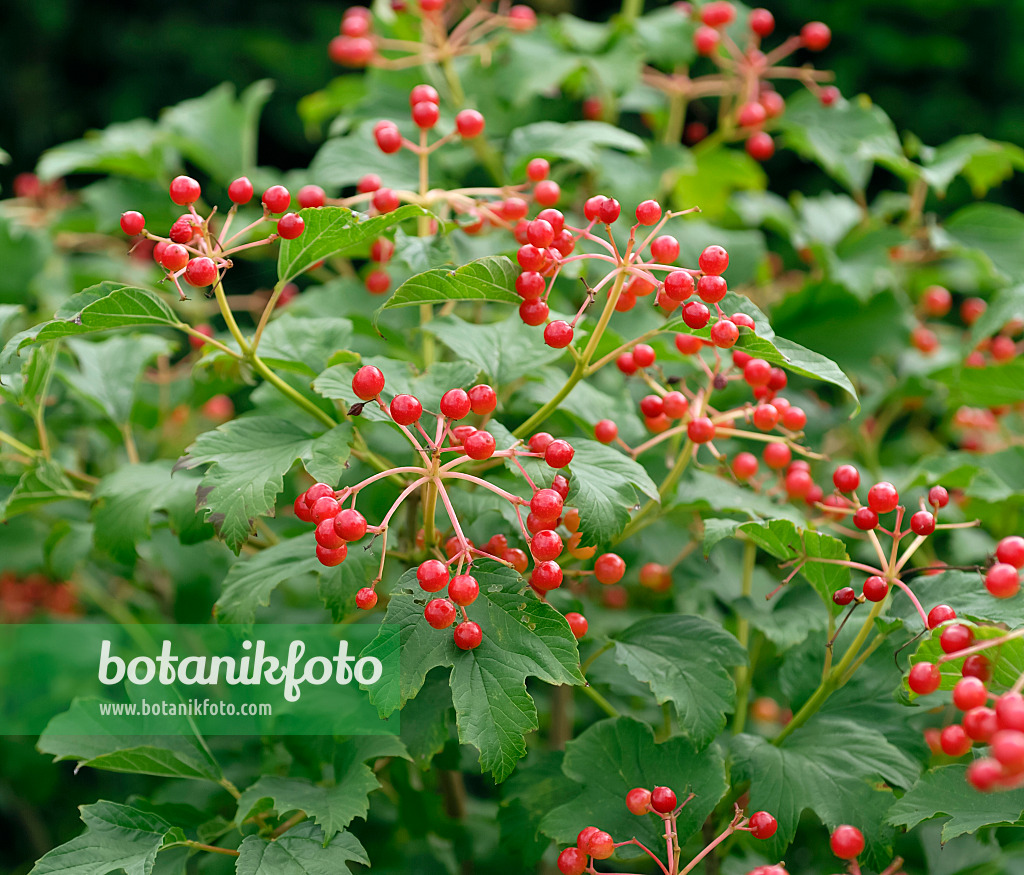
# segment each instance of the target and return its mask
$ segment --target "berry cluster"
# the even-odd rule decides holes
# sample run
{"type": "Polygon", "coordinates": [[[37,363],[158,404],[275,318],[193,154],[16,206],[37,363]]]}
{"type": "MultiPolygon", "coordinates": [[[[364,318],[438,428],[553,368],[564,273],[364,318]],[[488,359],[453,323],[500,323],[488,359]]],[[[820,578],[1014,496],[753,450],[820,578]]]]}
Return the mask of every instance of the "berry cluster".
{"type": "MultiPolygon", "coordinates": [[[[233,266],[230,256],[244,250],[268,244],[279,238],[295,239],[303,233],[305,226],[303,218],[295,212],[288,212],[292,196],[284,186],[274,185],[267,189],[262,196],[263,215],[230,237],[228,233],[238,207],[250,203],[254,192],[249,178],[241,177],[229,184],[228,193],[233,204],[219,228],[213,226],[214,208],[204,219],[194,206],[203,194],[199,182],[188,176],[180,175],[171,180],[168,192],[173,203],[189,210],[173,222],[165,238],[148,232],[144,215],[134,210],[123,212],[119,224],[126,235],[156,241],[151,256],[166,272],[167,278],[173,282],[183,300],[188,299],[179,282],[182,277],[188,285],[198,288],[218,287],[225,271],[233,266]],[[265,238],[248,242],[238,242],[264,222],[275,222],[275,231],[265,238]]],[[[305,206],[323,206],[322,190],[309,185],[300,192],[300,205],[305,206]]]]}
{"type": "Polygon", "coordinates": [[[22,578],[10,571],[5,571],[0,574],[0,622],[15,623],[26,621],[36,614],[45,613],[61,616],[78,614],[78,604],[75,592],[70,583],[53,583],[41,574],[30,574],[22,578]]]}
{"type": "Polygon", "coordinates": [[[557,866],[562,875],[581,875],[585,872],[595,873],[594,863],[612,856],[617,847],[635,846],[652,858],[666,875],[682,875],[694,867],[721,842],[737,831],[745,831],[760,839],[767,839],[774,835],[778,826],[776,818],[766,811],[757,811],[747,819],[738,806],[734,817],[726,829],[686,866],[680,869],[679,855],[682,849],[676,826],[677,817],[685,805],[693,798],[693,793],[680,804],[674,791],[666,786],[657,786],[652,789],[634,788],[627,793],[625,800],[626,808],[633,814],[639,816],[653,814],[663,819],[668,865],[636,838],[618,842],[607,832],[593,826],[585,827],[578,835],[576,845],[562,850],[557,859],[557,866]]]}
{"type": "Polygon", "coordinates": [[[393,10],[401,16],[409,14],[420,18],[421,42],[384,37],[375,32],[370,8],[355,6],[347,9],[342,18],[339,35],[333,38],[328,45],[328,54],[331,60],[343,66],[358,68],[370,66],[383,69],[400,69],[449,61],[454,57],[467,55],[486,56],[494,49],[493,39],[485,39],[503,28],[518,31],[529,30],[537,25],[536,13],[528,6],[518,5],[496,12],[486,9],[487,4],[476,5],[459,23],[454,20],[458,10],[453,3],[449,9],[446,0],[421,0],[411,3],[400,0],[391,4],[393,10]]]}
{"type": "MultiPolygon", "coordinates": [[[[428,600],[424,613],[429,624],[438,630],[450,627],[461,613],[461,621],[453,633],[458,647],[472,650],[482,642],[480,626],[469,620],[466,609],[479,595],[479,586],[471,571],[474,560],[485,556],[524,573],[530,565],[526,552],[510,547],[504,534],[492,537],[483,548],[477,548],[464,534],[446,489],[454,482],[467,482],[488,490],[512,503],[534,563],[528,582],[540,596],[562,585],[563,570],[557,561],[565,546],[557,529],[560,523],[575,532],[580,524],[578,510],[563,511],[570,487],[564,471],[575,456],[571,445],[546,433],[534,435],[525,448],[518,444],[508,449],[498,449],[494,436],[483,427],[498,403],[492,387],[483,383],[466,390],[454,386],[441,396],[433,436],[421,424],[425,412],[421,400],[410,394],[395,394],[387,404],[381,397],[386,382],[383,372],[372,366],[362,366],[352,379],[353,392],[359,401],[350,411],[358,415],[366,403],[378,404],[410,442],[420,464],[389,468],[351,486],[337,489],[319,482],[295,499],[294,510],[299,519],[316,524],[317,558],[326,566],[336,566],[346,559],[349,544],[369,533],[382,538],[380,571],[372,582],[357,593],[357,606],[368,610],[377,604],[376,584],[382,579],[389,523],[402,504],[417,488],[424,490],[424,548],[437,550],[437,557],[421,561],[415,575],[424,593],[436,594],[447,588],[447,596],[428,600]],[[371,525],[355,507],[358,493],[368,485],[394,475],[410,476],[404,488],[379,525],[371,525]],[[533,490],[530,500],[518,496],[460,468],[494,458],[509,460],[533,490]],[[455,532],[440,551],[433,533],[433,509],[440,498],[455,532]],[[523,458],[542,459],[554,472],[550,486],[538,485],[521,465],[523,458]],[[473,414],[484,419],[480,427],[455,424],[473,414]],[[525,522],[522,515],[523,507],[529,508],[525,522]]],[[[586,618],[577,614],[566,617],[576,637],[586,633],[586,618]]],[[[578,532],[570,537],[570,551],[579,543],[578,532]]]]}
{"type": "MultiPolygon", "coordinates": [[[[683,122],[679,110],[695,99],[719,97],[719,135],[725,140],[744,140],[747,153],[756,160],[765,161],[774,155],[775,145],[769,130],[772,122],[785,112],[785,99],[774,88],[771,80],[797,80],[818,96],[823,105],[831,106],[841,97],[837,88],[819,84],[832,78],[830,73],[818,71],[809,66],[787,66],[782,62],[800,48],[819,53],[829,45],[832,33],[826,24],[816,21],[805,24],[799,34],[790,37],[768,52],[762,51],[761,42],[775,31],[775,20],[771,12],[763,7],[750,10],[746,22],[746,42],[741,47],[726,30],[736,21],[737,8],[726,0],[713,0],[695,8],[688,3],[675,4],[681,13],[699,22],[692,38],[697,54],[711,60],[719,70],[713,74],[691,77],[688,70],[665,72],[649,66],[644,73],[644,82],[669,96],[674,117],[683,122]]],[[[685,139],[694,144],[708,135],[708,125],[696,120],[686,126],[685,139]]]]}

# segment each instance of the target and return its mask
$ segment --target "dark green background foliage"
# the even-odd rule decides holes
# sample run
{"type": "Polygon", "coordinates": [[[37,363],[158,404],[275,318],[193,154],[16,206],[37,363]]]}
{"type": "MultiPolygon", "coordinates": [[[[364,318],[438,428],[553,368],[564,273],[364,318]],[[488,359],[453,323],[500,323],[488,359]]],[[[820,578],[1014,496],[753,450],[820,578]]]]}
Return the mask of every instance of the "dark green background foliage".
{"type": "MultiPolygon", "coordinates": [[[[0,146],[12,154],[12,165],[0,168],[0,183],[6,187],[13,173],[31,169],[43,149],[80,136],[84,130],[141,117],[154,118],[162,108],[203,93],[226,79],[241,88],[258,78],[274,78],[278,88],[262,119],[260,163],[281,168],[308,163],[318,144],[306,136],[292,108],[300,97],[322,87],[339,69],[328,60],[325,46],[347,4],[307,0],[283,6],[271,0],[186,0],[164,4],[107,5],[90,0],[49,0],[40,4],[7,0],[0,4],[0,146]]],[[[779,35],[794,32],[811,16],[827,22],[835,35],[826,60],[845,94],[867,93],[889,113],[900,130],[910,130],[931,146],[968,132],[1017,143],[1024,140],[1024,118],[1019,111],[1024,95],[1024,55],[1018,50],[1024,35],[1024,3],[1019,0],[842,0],[782,0],[771,5],[779,35]]],[[[550,0],[531,4],[547,12],[569,11],[583,18],[603,19],[619,6],[606,0],[550,0]]],[[[807,168],[786,155],[787,166],[773,173],[773,181],[785,180],[786,193],[797,186],[791,172],[807,174],[807,168]]],[[[1011,183],[996,199],[1020,193],[1020,183],[1011,183]]],[[[667,4],[647,2],[648,9],[667,4]]]]}

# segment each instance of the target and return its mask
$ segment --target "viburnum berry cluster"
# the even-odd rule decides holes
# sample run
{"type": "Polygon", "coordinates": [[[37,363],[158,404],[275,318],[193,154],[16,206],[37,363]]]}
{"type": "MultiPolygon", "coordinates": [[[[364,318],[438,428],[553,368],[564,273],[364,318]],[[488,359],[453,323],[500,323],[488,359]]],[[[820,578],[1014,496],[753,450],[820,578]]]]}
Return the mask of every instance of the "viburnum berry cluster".
{"type": "MultiPolygon", "coordinates": [[[[250,203],[254,193],[253,185],[247,177],[239,177],[229,185],[228,192],[232,205],[220,225],[214,222],[216,207],[204,217],[195,208],[203,193],[200,183],[190,176],[179,175],[172,180],[169,187],[170,200],[176,205],[186,207],[188,211],[173,222],[165,238],[147,230],[144,214],[134,210],[123,212],[119,223],[125,234],[156,242],[152,252],[153,259],[166,271],[166,276],[178,290],[181,300],[188,299],[179,281],[183,278],[188,285],[198,288],[219,286],[225,272],[233,266],[231,256],[242,251],[269,244],[279,238],[288,240],[298,238],[305,230],[305,221],[297,212],[289,212],[292,196],[283,185],[274,185],[265,190],[261,198],[262,215],[229,236],[238,207],[250,203]],[[249,234],[266,223],[273,223],[275,230],[262,239],[242,243],[249,234]]],[[[311,191],[304,189],[300,194],[301,206],[323,206],[323,200],[311,196],[311,191]]]]}
{"type": "MultiPolygon", "coordinates": [[[[368,533],[381,538],[379,574],[355,596],[359,608],[372,609],[377,603],[376,587],[383,576],[390,522],[407,498],[419,489],[424,493],[423,546],[438,554],[419,563],[415,576],[422,590],[433,595],[447,589],[447,595],[428,600],[423,615],[435,629],[447,629],[461,616],[453,636],[460,649],[476,648],[482,640],[481,626],[470,620],[466,608],[476,600],[480,586],[471,572],[475,560],[488,557],[524,574],[530,565],[525,551],[508,545],[508,539],[499,533],[479,549],[466,537],[448,492],[457,483],[468,483],[487,490],[512,504],[534,564],[527,580],[540,596],[563,585],[563,570],[558,560],[565,548],[559,525],[578,530],[579,513],[573,509],[563,513],[570,486],[564,471],[574,458],[573,446],[546,433],[535,435],[524,448],[520,442],[501,450],[485,423],[498,405],[493,387],[481,383],[467,390],[453,386],[440,397],[439,412],[425,411],[422,402],[412,394],[395,394],[387,404],[382,397],[386,376],[377,368],[366,364],[357,370],[352,380],[352,391],[359,400],[349,412],[358,416],[366,403],[376,404],[408,439],[419,464],[387,468],[354,485],[336,489],[325,483],[316,483],[295,499],[294,510],[299,519],[316,524],[316,555],[322,564],[331,568],[346,560],[349,543],[360,540],[368,533]],[[379,524],[371,525],[355,506],[361,489],[397,474],[410,479],[379,524]],[[529,499],[516,495],[463,468],[495,458],[509,461],[533,491],[529,499]],[[434,509],[440,500],[454,532],[441,549],[434,528],[434,509]],[[551,485],[539,485],[523,466],[523,459],[541,459],[552,472],[551,485]],[[456,423],[472,415],[481,418],[481,427],[456,423]],[[423,424],[424,414],[435,418],[432,435],[423,424]],[[524,521],[522,509],[529,508],[524,521]]],[[[588,627],[585,617],[572,611],[566,618],[576,637],[582,637],[588,627]]]]}
{"type": "MultiPolygon", "coordinates": [[[[796,80],[814,93],[825,107],[835,104],[841,94],[835,86],[821,84],[834,78],[830,72],[816,70],[809,65],[786,65],[785,60],[798,50],[823,51],[831,41],[831,30],[821,21],[812,21],[804,25],[799,34],[791,36],[769,51],[762,50],[762,40],[772,35],[775,29],[775,18],[767,8],[753,8],[746,13],[745,41],[737,42],[729,32],[740,14],[734,4],[725,0],[714,0],[695,6],[689,3],[674,4],[679,14],[693,19],[697,26],[693,33],[693,45],[698,55],[708,59],[718,68],[716,72],[693,77],[688,69],[665,71],[649,65],[642,74],[646,84],[664,93],[670,100],[670,115],[666,137],[668,142],[678,142],[687,107],[691,101],[714,97],[719,99],[717,138],[726,141],[743,140],[748,154],[757,161],[765,161],[773,156],[776,147],[770,132],[772,125],[786,110],[785,98],[774,89],[773,80],[796,80]]],[[[710,130],[704,121],[694,120],[685,127],[686,142],[694,144],[708,136],[710,130]]]]}
{"type": "MultiPolygon", "coordinates": [[[[722,832],[684,866],[681,859],[682,847],[676,825],[678,816],[689,801],[695,797],[692,793],[680,803],[674,790],[666,786],[656,786],[651,789],[639,787],[630,790],[625,797],[626,808],[634,815],[644,817],[653,814],[664,822],[665,855],[664,860],[635,838],[617,842],[609,833],[595,826],[588,826],[579,832],[576,845],[562,850],[557,858],[557,866],[562,875],[580,875],[597,872],[596,862],[610,858],[617,848],[635,846],[655,861],[663,875],[686,875],[720,844],[736,832],[745,831],[760,839],[769,839],[778,829],[776,818],[766,811],[759,811],[746,818],[738,805],[730,823],[722,832]]],[[[770,875],[766,870],[756,875],[770,875]]]]}
{"type": "Polygon", "coordinates": [[[375,30],[372,11],[368,7],[353,6],[344,11],[339,34],[328,43],[328,54],[332,61],[347,67],[373,67],[393,70],[439,63],[450,63],[451,59],[461,56],[476,56],[487,60],[495,45],[494,35],[504,29],[517,31],[530,30],[536,26],[537,16],[532,8],[523,4],[511,5],[503,2],[495,12],[483,3],[476,5],[460,21],[461,5],[441,0],[402,1],[390,4],[392,9],[400,18],[419,18],[420,40],[414,41],[383,36],[375,30]]]}

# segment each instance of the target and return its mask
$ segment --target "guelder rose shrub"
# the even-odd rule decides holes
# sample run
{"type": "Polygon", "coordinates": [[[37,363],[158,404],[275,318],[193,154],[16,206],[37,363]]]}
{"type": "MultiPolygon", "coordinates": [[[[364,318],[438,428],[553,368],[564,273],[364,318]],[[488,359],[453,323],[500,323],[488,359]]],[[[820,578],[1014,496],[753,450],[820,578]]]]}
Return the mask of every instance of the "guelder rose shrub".
{"type": "Polygon", "coordinates": [[[11,838],[21,871],[198,872],[484,871],[809,873],[926,871],[943,842],[1000,872],[1013,868],[1024,801],[1023,366],[1024,215],[982,199],[1024,164],[1021,148],[970,134],[933,146],[899,134],[881,107],[832,83],[829,26],[812,20],[795,35],[777,33],[772,12],[718,1],[643,11],[631,0],[607,26],[510,5],[421,1],[346,10],[338,35],[322,35],[340,76],[298,105],[307,129],[325,136],[310,166],[283,171],[256,165],[256,125],[271,86],[221,87],[148,120],[116,125],[47,152],[0,206],[0,330],[3,613],[5,621],[250,622],[392,623],[401,633],[401,674],[369,693],[382,719],[401,712],[401,737],[209,738],[41,735],[37,751],[77,767],[54,766],[17,739],[4,743],[27,771],[24,806],[49,825],[45,843],[11,838]],[[775,168],[796,162],[821,175],[814,194],[790,193],[775,168]]]}

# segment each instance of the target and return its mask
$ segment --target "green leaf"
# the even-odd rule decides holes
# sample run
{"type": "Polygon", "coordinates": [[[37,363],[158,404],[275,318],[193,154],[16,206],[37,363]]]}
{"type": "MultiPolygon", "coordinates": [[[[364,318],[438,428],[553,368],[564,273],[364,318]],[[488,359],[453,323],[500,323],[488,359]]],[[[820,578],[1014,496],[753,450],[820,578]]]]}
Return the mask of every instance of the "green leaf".
{"type": "Polygon", "coordinates": [[[354,185],[367,173],[376,173],[386,180],[388,185],[397,189],[418,189],[418,161],[413,153],[404,149],[390,155],[384,155],[376,144],[370,124],[364,124],[355,132],[347,136],[328,139],[320,148],[309,166],[309,180],[327,188],[334,188],[354,185]]]}
{"type": "Polygon", "coordinates": [[[282,240],[278,260],[278,286],[290,281],[317,262],[331,256],[344,253],[368,243],[393,226],[413,217],[430,215],[424,208],[411,204],[404,204],[394,211],[369,219],[343,207],[331,206],[301,209],[298,214],[305,220],[305,229],[299,237],[292,240],[282,240]]]}
{"type": "Polygon", "coordinates": [[[256,169],[258,124],[261,111],[272,93],[273,83],[269,80],[260,80],[253,83],[236,98],[234,85],[226,81],[201,97],[187,100],[164,111],[160,123],[175,135],[175,141],[182,154],[220,183],[226,184],[238,176],[251,173],[256,169]]]}
{"type": "Polygon", "coordinates": [[[42,460],[33,467],[25,470],[10,493],[4,497],[0,497],[0,521],[8,520],[17,515],[34,509],[43,505],[72,498],[81,498],[86,496],[76,490],[59,465],[51,460],[42,460]]]}
{"type": "Polygon", "coordinates": [[[505,147],[505,161],[511,172],[520,171],[527,161],[538,156],[574,162],[589,170],[598,169],[602,148],[609,148],[635,155],[641,155],[647,153],[647,147],[639,137],[607,123],[589,121],[563,122],[541,121],[515,128],[505,147]]]}
{"type": "Polygon", "coordinates": [[[320,828],[309,821],[298,825],[274,841],[267,841],[255,835],[246,836],[239,847],[240,854],[236,862],[236,875],[339,875],[352,872],[347,862],[356,862],[368,866],[370,862],[363,847],[355,837],[348,833],[338,834],[327,843],[320,828]]]}
{"type": "Polygon", "coordinates": [[[989,302],[987,308],[972,326],[970,336],[972,346],[997,333],[1008,323],[1014,320],[1024,319],[1024,285],[1017,285],[1000,289],[989,302]]]}
{"type": "Polygon", "coordinates": [[[175,347],[172,343],[156,335],[134,335],[116,336],[96,341],[69,339],[67,344],[77,359],[79,370],[63,373],[62,377],[82,395],[94,401],[115,424],[123,427],[129,423],[137,392],[145,367],[158,356],[169,356],[175,347]]]}
{"type": "Polygon", "coordinates": [[[668,615],[644,619],[615,634],[613,656],[637,680],[649,685],[658,704],[672,703],[682,731],[691,738],[699,749],[706,747],[725,726],[727,714],[735,709],[735,684],[729,668],[747,664],[747,652],[732,635],[713,623],[696,616],[668,615]]]}
{"type": "Polygon", "coordinates": [[[943,226],[944,235],[964,249],[980,253],[984,259],[998,274],[1015,282],[1024,282],[1024,214],[1008,207],[992,204],[972,204],[956,212],[943,226]]]}
{"type": "Polygon", "coordinates": [[[767,177],[760,164],[743,151],[720,146],[694,152],[695,165],[684,169],[672,191],[672,202],[675,209],[686,209],[699,206],[704,217],[712,221],[722,219],[727,212],[730,200],[734,192],[745,192],[763,190],[767,184],[767,177]]]}
{"type": "Polygon", "coordinates": [[[0,354],[0,371],[5,370],[12,359],[24,347],[111,329],[156,326],[178,327],[181,323],[168,305],[155,292],[112,282],[102,282],[71,298],[57,313],[55,319],[41,324],[15,335],[0,354]]]}
{"type": "Polygon", "coordinates": [[[1024,360],[1017,358],[1010,361],[980,368],[968,367],[960,363],[932,374],[932,379],[950,388],[950,406],[955,407],[964,404],[980,407],[991,407],[1014,404],[1024,399],[1024,360]]]}
{"type": "Polygon", "coordinates": [[[561,356],[563,351],[550,348],[543,341],[542,332],[524,324],[517,314],[513,314],[503,322],[484,324],[471,323],[454,316],[434,319],[424,327],[461,358],[469,361],[491,377],[497,388],[544,367],[561,356]]]}
{"type": "MultiPolygon", "coordinates": [[[[1019,639],[1012,640],[986,648],[985,655],[990,662],[993,685],[1011,687],[1024,670],[1024,643],[1019,639]]],[[[939,691],[947,692],[953,689],[962,676],[964,657],[943,662],[941,658],[945,655],[940,642],[942,628],[930,631],[919,645],[911,660],[912,665],[922,661],[932,662],[940,669],[939,691]]],[[[995,626],[980,625],[972,627],[975,640],[981,642],[1000,638],[1006,634],[1006,630],[995,626]]],[[[908,697],[912,701],[919,699],[918,695],[911,690],[908,697]]],[[[909,689],[906,676],[903,681],[904,687],[909,689]]]]}
{"type": "Polygon", "coordinates": [[[889,813],[889,823],[911,829],[920,823],[938,816],[949,817],[942,824],[941,840],[945,842],[967,833],[972,833],[985,826],[1018,825],[1024,817],[1024,789],[982,793],[974,789],[966,779],[967,766],[962,763],[936,767],[926,772],[915,785],[894,804],[889,813]]]}
{"type": "Polygon", "coordinates": [[[1024,169],[1024,150],[1014,144],[992,141],[976,133],[955,138],[936,148],[922,147],[921,154],[923,168],[922,176],[939,194],[944,195],[953,179],[962,173],[967,179],[976,198],[984,198],[990,188],[1011,177],[1015,170],[1024,169]]]}
{"type": "Polygon", "coordinates": [[[186,501],[194,505],[196,482],[186,477],[171,478],[172,465],[170,461],[163,460],[150,463],[124,466],[103,477],[93,492],[94,504],[91,516],[94,526],[93,532],[97,546],[122,563],[131,564],[137,559],[135,545],[150,535],[153,514],[186,501]]]}
{"type": "MultiPolygon", "coordinates": [[[[297,460],[311,458],[318,441],[300,427],[289,421],[269,416],[251,416],[230,421],[199,436],[175,465],[175,470],[194,468],[201,465],[210,465],[203,476],[197,495],[197,510],[207,509],[206,518],[214,524],[221,536],[237,554],[251,533],[256,516],[273,515],[276,499],[283,488],[283,476],[297,460]]],[[[327,445],[335,445],[333,435],[327,445]]]]}
{"type": "Polygon", "coordinates": [[[623,530],[630,517],[630,510],[636,505],[638,493],[654,501],[660,501],[659,489],[642,465],[615,448],[590,440],[575,439],[571,442],[576,453],[568,469],[571,473],[568,504],[580,510],[581,546],[606,544],[623,530]]]}
{"type": "MultiPolygon", "coordinates": [[[[596,824],[616,837],[635,836],[650,848],[664,847],[664,822],[654,814],[638,817],[630,813],[624,805],[625,793],[634,788],[670,783],[681,803],[691,792],[695,795],[683,808],[677,819],[678,836],[682,844],[698,832],[727,789],[722,755],[715,747],[699,752],[687,738],[673,737],[657,745],[651,727],[630,717],[620,717],[595,723],[567,744],[562,771],[580,787],[578,794],[549,812],[542,822],[542,830],[561,845],[574,844],[579,831],[586,826],[596,824]]],[[[619,855],[635,857],[642,853],[628,846],[619,850],[619,855]]]]}
{"type": "Polygon", "coordinates": [[[814,161],[842,185],[855,192],[862,192],[867,185],[874,163],[884,160],[888,166],[896,167],[906,163],[898,136],[891,121],[882,109],[863,97],[826,107],[810,92],[797,94],[787,102],[787,111],[780,121],[784,144],[805,158],[814,161]]]}
{"type": "Polygon", "coordinates": [[[91,173],[110,174],[160,182],[166,182],[172,153],[167,132],[150,120],[138,119],[127,123],[115,123],[101,131],[91,131],[85,138],[57,146],[44,152],[37,166],[37,174],[45,181],[55,180],[73,173],[91,173]]]}
{"type": "Polygon", "coordinates": [[[86,708],[81,700],[75,699],[68,711],[53,717],[40,737],[36,747],[41,753],[53,755],[57,761],[76,760],[78,765],[115,772],[218,781],[222,778],[220,768],[193,736],[149,736],[137,734],[138,720],[106,716],[99,720],[96,707],[86,708]],[[85,726],[90,727],[90,735],[81,735],[85,726]]]}
{"type": "Polygon", "coordinates": [[[422,770],[428,770],[434,756],[442,750],[450,736],[450,715],[452,708],[452,696],[449,681],[443,669],[430,671],[415,698],[408,702],[403,709],[401,725],[401,739],[406,746],[415,764],[422,770]]]}
{"type": "Polygon", "coordinates": [[[346,350],[351,344],[353,328],[350,320],[336,317],[302,318],[285,314],[267,324],[259,348],[260,357],[273,366],[312,376],[317,375],[327,367],[328,360],[339,350],[346,350]]]}
{"type": "MultiPolygon", "coordinates": [[[[480,749],[482,769],[491,771],[498,782],[506,779],[526,750],[523,736],[538,727],[536,708],[524,682],[530,676],[552,684],[582,684],[576,641],[563,617],[548,604],[539,600],[513,570],[486,559],[472,567],[481,589],[472,615],[483,631],[483,642],[476,649],[464,652],[455,645],[450,631],[439,632],[429,627],[423,615],[423,593],[416,581],[414,568],[401,577],[392,593],[384,623],[399,626],[402,652],[401,671],[397,683],[383,680],[373,687],[369,697],[385,718],[418,693],[429,671],[436,667],[453,667],[450,679],[460,741],[480,749]]],[[[393,649],[395,640],[389,632],[382,632],[363,654],[393,649]]]]}
{"type": "Polygon", "coordinates": [[[449,301],[482,300],[519,304],[521,300],[514,287],[516,278],[521,271],[505,256],[486,256],[452,270],[442,268],[426,271],[410,278],[403,283],[380,309],[377,315],[383,310],[422,304],[442,304],[449,301]]]}
{"type": "MultiPolygon", "coordinates": [[[[985,588],[982,572],[947,571],[927,578],[928,589],[956,611],[958,617],[981,623],[992,623],[1005,624],[1012,629],[1024,625],[1024,592],[1009,598],[993,598],[985,588]]],[[[907,600],[893,605],[901,616],[910,618],[918,616],[911,603],[907,600]]]]}
{"type": "Polygon", "coordinates": [[[694,19],[684,14],[677,8],[670,6],[652,11],[638,18],[635,23],[636,31],[650,64],[669,68],[688,65],[696,59],[696,50],[693,43],[693,36],[696,26],[694,19]]]}
{"type": "Polygon", "coordinates": [[[34,866],[29,875],[47,875],[52,872],[67,875],[106,875],[123,870],[129,875],[151,875],[157,854],[172,829],[170,824],[157,815],[112,802],[101,801],[94,804],[80,807],[81,817],[86,826],[86,833],[46,853],[34,866]]]}
{"type": "Polygon", "coordinates": [[[222,585],[222,592],[213,609],[218,622],[246,624],[254,622],[257,607],[268,605],[272,591],[286,581],[317,570],[319,564],[315,556],[315,542],[310,532],[304,535],[283,540],[260,551],[249,558],[236,561],[231,567],[222,585]]]}
{"type": "Polygon", "coordinates": [[[866,723],[819,715],[794,731],[777,747],[761,737],[740,734],[734,741],[733,750],[740,776],[750,779],[750,810],[766,810],[773,813],[779,824],[777,835],[763,844],[768,858],[780,859],[795,834],[801,813],[809,807],[829,829],[844,823],[856,826],[864,832],[867,843],[869,859],[883,867],[891,858],[892,830],[885,827],[882,817],[894,799],[891,790],[875,789],[879,782],[905,789],[913,786],[921,767],[904,750],[887,740],[881,732],[866,723]]]}

